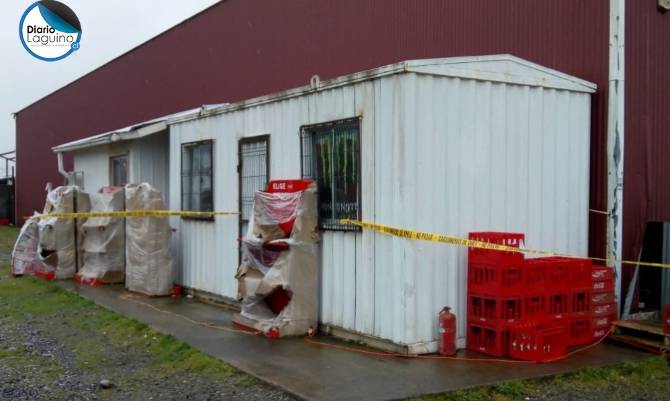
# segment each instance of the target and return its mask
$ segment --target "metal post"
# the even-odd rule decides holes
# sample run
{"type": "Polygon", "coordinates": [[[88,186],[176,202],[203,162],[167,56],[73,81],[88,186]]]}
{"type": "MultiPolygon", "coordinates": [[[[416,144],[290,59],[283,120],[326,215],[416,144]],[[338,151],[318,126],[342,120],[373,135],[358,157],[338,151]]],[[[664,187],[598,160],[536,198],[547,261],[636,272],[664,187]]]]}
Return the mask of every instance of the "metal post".
{"type": "Polygon", "coordinates": [[[609,83],[608,106],[607,143],[607,208],[608,212],[607,229],[607,248],[606,252],[609,265],[614,265],[618,284],[614,287],[616,295],[620,301],[621,291],[621,264],[613,261],[622,259],[623,193],[624,133],[624,115],[625,45],[625,0],[610,0],[610,29],[609,52],[609,83]]]}

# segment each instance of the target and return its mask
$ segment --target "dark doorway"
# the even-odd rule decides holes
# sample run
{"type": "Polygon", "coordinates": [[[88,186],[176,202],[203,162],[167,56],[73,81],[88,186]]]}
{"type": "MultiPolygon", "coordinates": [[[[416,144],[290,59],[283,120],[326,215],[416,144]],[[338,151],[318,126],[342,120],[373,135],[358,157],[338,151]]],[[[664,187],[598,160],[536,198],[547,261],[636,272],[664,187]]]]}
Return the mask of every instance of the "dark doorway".
{"type": "MultiPolygon", "coordinates": [[[[640,266],[639,275],[639,297],[637,306],[640,312],[662,310],[662,295],[663,269],[652,267],[640,266]]],[[[647,225],[645,233],[641,257],[640,261],[656,263],[663,263],[664,222],[652,222],[647,225]]]]}

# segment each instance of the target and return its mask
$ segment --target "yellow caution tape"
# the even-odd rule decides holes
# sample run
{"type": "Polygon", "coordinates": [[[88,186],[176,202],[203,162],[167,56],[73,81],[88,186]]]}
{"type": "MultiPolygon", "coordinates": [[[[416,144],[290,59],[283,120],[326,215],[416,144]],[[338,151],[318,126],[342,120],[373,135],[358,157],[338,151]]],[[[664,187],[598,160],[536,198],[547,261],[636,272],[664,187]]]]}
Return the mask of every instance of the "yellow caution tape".
{"type": "Polygon", "coordinates": [[[36,218],[40,219],[51,218],[62,218],[66,219],[85,218],[103,218],[107,217],[120,218],[165,217],[177,216],[184,217],[201,217],[228,216],[239,215],[239,212],[215,211],[184,211],[162,210],[131,210],[127,211],[112,211],[90,212],[62,213],[48,213],[35,215],[29,218],[36,218]]]}
{"type": "MultiPolygon", "coordinates": [[[[558,254],[554,252],[544,250],[525,248],[520,248],[480,241],[459,237],[427,232],[399,228],[380,224],[348,219],[342,219],[339,224],[348,225],[353,225],[378,232],[387,235],[414,240],[426,241],[481,249],[521,253],[538,254],[548,256],[557,256],[581,259],[585,259],[585,257],[558,254]]],[[[590,257],[591,260],[603,262],[610,266],[615,263],[653,267],[666,268],[670,268],[670,264],[624,260],[612,260],[601,258],[590,257]]]]}

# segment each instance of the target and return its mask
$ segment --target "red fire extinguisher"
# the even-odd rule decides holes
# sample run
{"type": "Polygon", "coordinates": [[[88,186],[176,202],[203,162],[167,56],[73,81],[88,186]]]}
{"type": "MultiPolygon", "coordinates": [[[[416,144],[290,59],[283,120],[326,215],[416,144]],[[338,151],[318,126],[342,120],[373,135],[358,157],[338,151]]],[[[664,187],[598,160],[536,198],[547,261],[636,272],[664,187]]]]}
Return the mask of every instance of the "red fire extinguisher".
{"type": "Polygon", "coordinates": [[[456,352],[456,316],[450,312],[450,306],[445,306],[440,312],[438,316],[440,338],[439,339],[439,353],[443,355],[454,355],[456,352]]]}

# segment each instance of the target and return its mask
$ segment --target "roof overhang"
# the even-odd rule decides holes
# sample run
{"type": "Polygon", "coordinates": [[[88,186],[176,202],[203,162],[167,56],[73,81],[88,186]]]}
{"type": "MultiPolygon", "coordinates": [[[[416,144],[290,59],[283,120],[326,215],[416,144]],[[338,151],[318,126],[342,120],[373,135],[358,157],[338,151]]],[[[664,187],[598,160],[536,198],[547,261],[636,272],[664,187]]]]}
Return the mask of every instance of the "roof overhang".
{"type": "Polygon", "coordinates": [[[52,152],[59,153],[80,150],[88,148],[142,138],[148,136],[166,131],[171,120],[189,117],[195,117],[208,108],[221,106],[219,105],[205,105],[200,107],[168,115],[115,130],[59,145],[52,148],[52,152]]]}
{"type": "Polygon", "coordinates": [[[97,135],[57,146],[51,149],[55,152],[65,152],[78,150],[101,145],[136,139],[154,134],[163,131],[167,129],[167,124],[164,122],[159,122],[157,123],[149,124],[136,129],[123,130],[117,130],[97,135]]]}

